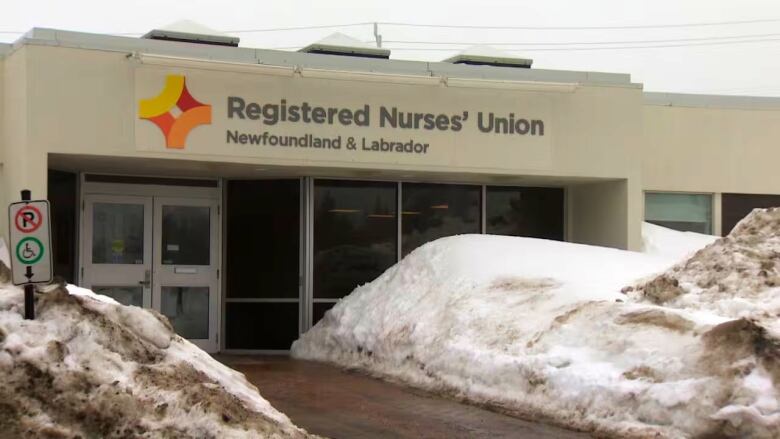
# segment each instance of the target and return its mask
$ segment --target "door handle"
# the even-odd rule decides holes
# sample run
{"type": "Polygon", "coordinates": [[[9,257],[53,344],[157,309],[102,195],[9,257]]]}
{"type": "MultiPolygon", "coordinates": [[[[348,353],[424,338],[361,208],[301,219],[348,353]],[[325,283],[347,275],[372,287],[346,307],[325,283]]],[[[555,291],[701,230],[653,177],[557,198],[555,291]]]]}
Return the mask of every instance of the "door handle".
{"type": "Polygon", "coordinates": [[[143,281],[139,281],[139,285],[141,285],[145,288],[149,288],[151,285],[151,271],[149,270],[145,270],[144,275],[144,279],[143,281]]]}

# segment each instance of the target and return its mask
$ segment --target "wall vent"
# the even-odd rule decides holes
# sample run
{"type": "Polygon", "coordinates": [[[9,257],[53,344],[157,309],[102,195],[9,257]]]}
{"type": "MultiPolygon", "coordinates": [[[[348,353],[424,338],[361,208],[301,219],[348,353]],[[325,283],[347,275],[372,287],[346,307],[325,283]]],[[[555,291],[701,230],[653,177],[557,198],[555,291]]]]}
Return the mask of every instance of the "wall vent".
{"type": "Polygon", "coordinates": [[[502,67],[525,68],[530,68],[533,62],[533,59],[521,58],[489,46],[472,46],[455,55],[442,61],[454,64],[481,65],[485,65],[502,67]]]}
{"type": "Polygon", "coordinates": [[[159,29],[153,29],[141,37],[147,39],[200,44],[237,47],[241,38],[229,36],[194,22],[187,20],[182,20],[159,29]]]}
{"type": "Polygon", "coordinates": [[[332,55],[384,59],[389,59],[391,50],[376,47],[341,33],[334,33],[326,37],[299,50],[299,52],[332,55]]]}

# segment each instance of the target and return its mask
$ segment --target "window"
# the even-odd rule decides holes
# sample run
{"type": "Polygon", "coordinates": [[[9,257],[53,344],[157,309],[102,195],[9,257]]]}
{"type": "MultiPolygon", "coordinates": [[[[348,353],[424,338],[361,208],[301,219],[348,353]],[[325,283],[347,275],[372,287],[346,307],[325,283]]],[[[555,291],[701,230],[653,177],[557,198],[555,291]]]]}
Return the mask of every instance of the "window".
{"type": "MultiPolygon", "coordinates": [[[[227,185],[226,254],[225,345],[227,349],[270,350],[287,350],[299,334],[300,296],[300,281],[301,181],[296,179],[287,180],[229,181],[227,185]]],[[[171,297],[170,306],[183,321],[189,315],[195,316],[207,308],[197,305],[197,297],[191,297],[189,305],[179,298],[178,290],[171,297]]],[[[190,331],[202,330],[191,318],[184,329],[184,321],[175,329],[190,331]]]]}
{"type": "Polygon", "coordinates": [[[93,224],[92,263],[97,264],[144,264],[144,204],[136,204],[94,203],[93,212],[93,224]]]}
{"type": "Polygon", "coordinates": [[[734,226],[746,216],[754,209],[759,208],[780,207],[780,195],[746,194],[724,193],[722,196],[722,231],[724,235],[730,233],[734,226]]]}
{"type": "Polygon", "coordinates": [[[355,287],[373,280],[397,261],[397,183],[350,181],[316,180],[314,186],[314,240],[313,245],[314,299],[338,299],[351,293],[355,287]]]}
{"type": "Polygon", "coordinates": [[[481,186],[416,183],[405,184],[402,187],[403,206],[402,211],[402,247],[404,256],[421,245],[439,238],[452,235],[481,232],[481,186]]]}
{"type": "Polygon", "coordinates": [[[48,169],[48,198],[51,204],[51,233],[53,252],[54,272],[55,276],[62,276],[68,283],[75,283],[75,268],[77,241],[76,233],[77,215],[77,174],[48,169]]]}
{"type": "Polygon", "coordinates": [[[262,180],[258,181],[228,181],[227,205],[226,268],[226,290],[228,298],[290,298],[295,299],[299,298],[300,218],[300,180],[262,180]]]}
{"type": "Polygon", "coordinates": [[[708,194],[655,193],[645,193],[645,221],[680,231],[688,231],[706,234],[712,234],[712,196],[708,194]]]}
{"type": "Polygon", "coordinates": [[[486,192],[486,233],[491,234],[527,237],[556,240],[564,240],[564,191],[560,188],[510,187],[502,187],[488,186],[486,192]]]}
{"type": "Polygon", "coordinates": [[[166,206],[162,206],[162,232],[161,237],[162,245],[161,252],[163,265],[201,265],[205,266],[210,264],[210,208],[197,206],[166,206]]]}

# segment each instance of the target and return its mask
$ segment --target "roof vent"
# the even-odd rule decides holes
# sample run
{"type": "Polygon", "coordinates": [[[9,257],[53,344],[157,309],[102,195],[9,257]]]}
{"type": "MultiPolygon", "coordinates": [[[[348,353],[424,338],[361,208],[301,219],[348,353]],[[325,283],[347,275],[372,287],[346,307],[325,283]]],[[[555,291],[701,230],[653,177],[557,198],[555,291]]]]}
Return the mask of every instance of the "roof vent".
{"type": "Polygon", "coordinates": [[[503,67],[526,68],[530,68],[533,61],[532,59],[520,58],[508,53],[489,46],[479,45],[472,46],[453,56],[444,60],[446,62],[456,64],[479,65],[486,65],[503,67]]]}
{"type": "Polygon", "coordinates": [[[389,49],[378,48],[346,35],[337,32],[326,37],[299,50],[299,52],[321,54],[384,59],[389,59],[390,53],[389,49]]]}
{"type": "Polygon", "coordinates": [[[147,39],[214,45],[237,47],[241,38],[229,36],[200,24],[187,20],[182,20],[158,29],[151,30],[141,37],[147,39]]]}

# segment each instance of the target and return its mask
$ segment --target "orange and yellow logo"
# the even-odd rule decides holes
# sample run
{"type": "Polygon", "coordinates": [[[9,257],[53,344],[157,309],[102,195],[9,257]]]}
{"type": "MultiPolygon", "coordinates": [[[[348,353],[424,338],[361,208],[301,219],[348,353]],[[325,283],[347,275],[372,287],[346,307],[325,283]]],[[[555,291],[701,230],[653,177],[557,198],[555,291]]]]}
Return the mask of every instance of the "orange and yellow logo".
{"type": "Polygon", "coordinates": [[[153,98],[140,100],[138,114],[139,118],[151,121],[159,127],[165,136],[167,148],[178,149],[184,149],[188,133],[197,126],[211,123],[211,105],[201,103],[191,96],[187,88],[184,75],[167,75],[165,86],[159,95],[153,98]]]}

